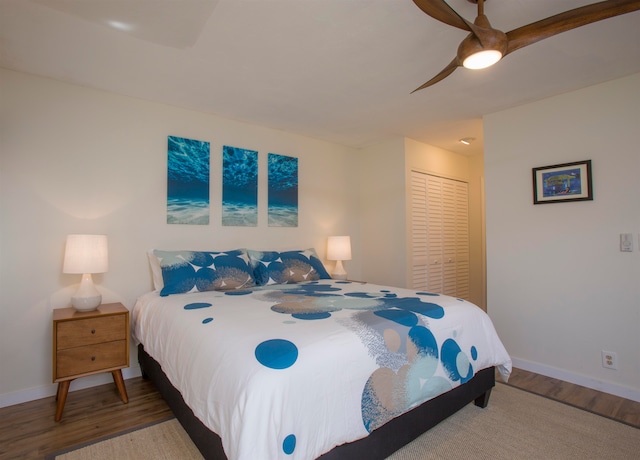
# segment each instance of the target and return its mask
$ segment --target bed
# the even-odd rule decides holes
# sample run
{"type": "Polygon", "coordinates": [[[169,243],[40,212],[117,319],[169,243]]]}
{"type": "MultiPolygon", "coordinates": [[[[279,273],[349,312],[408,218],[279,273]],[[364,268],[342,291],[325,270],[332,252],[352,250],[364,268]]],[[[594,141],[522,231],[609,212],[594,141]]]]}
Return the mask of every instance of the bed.
{"type": "Polygon", "coordinates": [[[278,252],[238,250],[225,252],[155,251],[152,262],[155,290],[140,297],[133,310],[133,332],[139,348],[139,360],[143,375],[152,379],[206,459],[383,459],[471,401],[485,408],[497,371],[506,381],[512,364],[488,316],[480,308],[463,300],[437,294],[371,284],[331,280],[313,250],[278,252]]]}

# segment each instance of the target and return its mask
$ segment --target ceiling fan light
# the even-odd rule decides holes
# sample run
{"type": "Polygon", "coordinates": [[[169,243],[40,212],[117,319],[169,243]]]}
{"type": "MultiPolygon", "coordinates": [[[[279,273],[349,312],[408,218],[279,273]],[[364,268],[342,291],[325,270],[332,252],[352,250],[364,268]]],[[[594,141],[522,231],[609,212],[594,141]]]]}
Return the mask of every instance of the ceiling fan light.
{"type": "Polygon", "coordinates": [[[501,59],[503,55],[500,51],[496,50],[482,50],[471,55],[465,58],[463,62],[463,67],[470,69],[481,69],[486,68],[497,63],[501,59]]]}

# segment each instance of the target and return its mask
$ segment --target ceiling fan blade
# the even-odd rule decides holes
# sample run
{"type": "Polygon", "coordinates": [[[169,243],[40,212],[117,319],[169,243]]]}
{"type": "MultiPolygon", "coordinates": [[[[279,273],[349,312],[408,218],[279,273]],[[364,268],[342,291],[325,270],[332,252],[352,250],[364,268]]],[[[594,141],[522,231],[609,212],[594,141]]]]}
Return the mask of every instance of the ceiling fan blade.
{"type": "Polygon", "coordinates": [[[487,47],[491,46],[492,40],[494,36],[493,31],[486,17],[482,11],[482,3],[479,3],[479,16],[475,22],[468,21],[461,16],[443,0],[414,0],[414,3],[424,12],[435,19],[447,24],[472,33],[476,36],[482,45],[487,47]]]}
{"type": "Polygon", "coordinates": [[[411,92],[411,94],[417,91],[421,90],[434,84],[442,80],[454,72],[459,65],[458,58],[456,57],[439,73],[434,77],[422,85],[411,92]]]}
{"type": "Polygon", "coordinates": [[[508,46],[505,55],[524,47],[554,35],[605,19],[635,11],[640,10],[640,0],[608,0],[573,9],[507,32],[508,46]]]}
{"type": "Polygon", "coordinates": [[[473,24],[466,20],[461,16],[443,0],[413,0],[416,5],[424,12],[435,19],[447,24],[461,29],[467,31],[472,31],[473,24]]]}

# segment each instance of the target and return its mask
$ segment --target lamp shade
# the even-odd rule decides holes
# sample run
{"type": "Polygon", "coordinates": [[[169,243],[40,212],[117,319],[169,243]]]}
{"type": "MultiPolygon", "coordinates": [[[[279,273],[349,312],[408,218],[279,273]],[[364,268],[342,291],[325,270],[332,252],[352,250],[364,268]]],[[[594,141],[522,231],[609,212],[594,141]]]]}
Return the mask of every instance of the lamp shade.
{"type": "Polygon", "coordinates": [[[102,300],[102,296],[93,283],[91,274],[108,272],[108,254],[107,239],[106,235],[80,235],[76,234],[67,236],[64,261],[63,266],[63,272],[70,274],[82,274],[81,282],[75,295],[71,297],[71,302],[74,308],[79,311],[90,311],[98,308],[102,300]]]}
{"type": "Polygon", "coordinates": [[[63,273],[72,274],[81,274],[104,273],[108,271],[108,244],[106,235],[85,235],[76,234],[67,236],[63,268],[63,273]]]}
{"type": "Polygon", "coordinates": [[[337,261],[333,271],[331,275],[333,279],[343,280],[347,279],[347,274],[342,263],[343,260],[351,260],[351,245],[349,236],[333,236],[328,237],[327,246],[327,259],[337,261]]]}
{"type": "Polygon", "coordinates": [[[350,236],[329,236],[327,244],[327,260],[351,260],[351,249],[350,236]]]}

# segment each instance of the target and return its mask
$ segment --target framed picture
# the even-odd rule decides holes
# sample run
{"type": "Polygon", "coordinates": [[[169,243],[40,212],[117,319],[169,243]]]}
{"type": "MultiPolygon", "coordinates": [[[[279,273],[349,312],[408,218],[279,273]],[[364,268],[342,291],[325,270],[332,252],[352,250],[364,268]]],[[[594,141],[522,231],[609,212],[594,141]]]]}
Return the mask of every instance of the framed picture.
{"type": "Polygon", "coordinates": [[[534,204],[554,203],[561,202],[593,200],[592,178],[591,167],[591,160],[533,168],[533,190],[534,204]]]}

